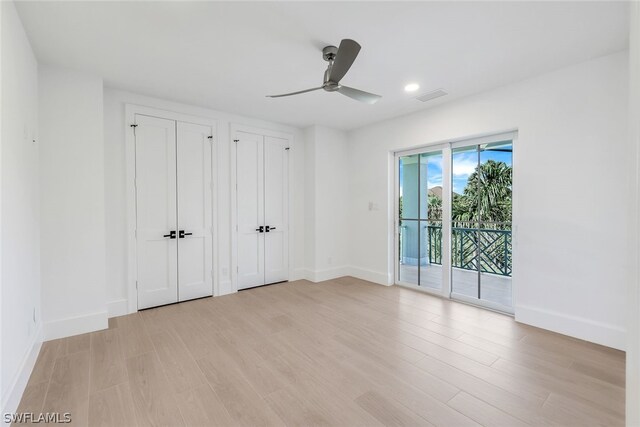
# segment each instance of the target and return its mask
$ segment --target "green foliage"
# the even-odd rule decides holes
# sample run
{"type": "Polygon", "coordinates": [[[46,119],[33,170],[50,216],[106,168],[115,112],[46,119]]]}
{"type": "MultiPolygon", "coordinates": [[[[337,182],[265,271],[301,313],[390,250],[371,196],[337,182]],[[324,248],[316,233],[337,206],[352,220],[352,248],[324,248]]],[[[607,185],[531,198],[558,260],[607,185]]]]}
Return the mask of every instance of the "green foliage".
{"type": "Polygon", "coordinates": [[[480,165],[469,177],[463,195],[454,194],[452,202],[452,220],[462,222],[475,222],[479,221],[502,222],[511,222],[512,187],[512,168],[505,163],[490,160],[480,165]]]}
{"type": "Polygon", "coordinates": [[[442,199],[434,194],[428,194],[428,219],[431,221],[442,221],[442,199]]]}

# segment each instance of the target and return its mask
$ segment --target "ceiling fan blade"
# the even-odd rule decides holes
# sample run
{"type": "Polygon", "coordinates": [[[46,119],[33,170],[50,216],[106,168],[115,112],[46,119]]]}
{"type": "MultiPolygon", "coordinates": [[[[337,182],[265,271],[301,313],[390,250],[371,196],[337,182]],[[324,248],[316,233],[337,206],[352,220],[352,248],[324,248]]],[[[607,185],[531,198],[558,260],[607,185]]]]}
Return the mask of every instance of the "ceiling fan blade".
{"type": "Polygon", "coordinates": [[[275,95],[267,95],[266,97],[274,98],[290,96],[300,94],[317,90],[322,89],[322,87],[315,87],[317,88],[313,88],[299,91],[290,93],[275,95]]]}
{"type": "Polygon", "coordinates": [[[381,96],[349,87],[341,85],[337,91],[338,92],[346,96],[356,100],[370,104],[375,104],[381,97],[381,96]]]}
{"type": "Polygon", "coordinates": [[[329,74],[329,81],[337,83],[341,80],[351,67],[357,56],[361,48],[359,44],[353,40],[349,39],[343,39],[340,44],[339,48],[329,74]]]}

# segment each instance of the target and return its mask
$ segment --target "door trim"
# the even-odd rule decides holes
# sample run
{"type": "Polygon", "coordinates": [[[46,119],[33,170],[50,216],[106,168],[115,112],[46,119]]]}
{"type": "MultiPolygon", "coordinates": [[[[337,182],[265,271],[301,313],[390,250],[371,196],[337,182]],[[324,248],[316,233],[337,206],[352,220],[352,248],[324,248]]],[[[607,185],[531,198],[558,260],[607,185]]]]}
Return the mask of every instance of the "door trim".
{"type": "Polygon", "coordinates": [[[288,266],[288,276],[290,281],[294,276],[294,257],[295,251],[294,246],[295,242],[294,229],[291,225],[294,215],[293,211],[294,205],[293,191],[294,187],[295,139],[293,134],[289,133],[255,127],[235,123],[231,122],[230,125],[229,141],[230,145],[230,162],[231,224],[231,280],[232,292],[238,292],[238,281],[237,272],[238,266],[237,245],[237,154],[234,140],[238,131],[259,135],[285,139],[289,141],[288,176],[289,184],[288,197],[288,237],[289,243],[288,266]]]}
{"type": "Polygon", "coordinates": [[[135,114],[207,126],[212,128],[213,139],[211,152],[212,196],[212,218],[213,288],[212,292],[215,297],[219,294],[218,265],[219,251],[216,245],[218,233],[218,211],[217,206],[218,199],[217,195],[218,183],[218,155],[219,137],[217,120],[204,117],[201,117],[134,104],[125,104],[125,155],[126,169],[125,173],[126,199],[127,266],[127,305],[128,313],[134,313],[138,311],[138,297],[136,283],[137,278],[136,243],[136,200],[135,177],[135,139],[134,128],[130,126],[135,123],[135,114]]]}

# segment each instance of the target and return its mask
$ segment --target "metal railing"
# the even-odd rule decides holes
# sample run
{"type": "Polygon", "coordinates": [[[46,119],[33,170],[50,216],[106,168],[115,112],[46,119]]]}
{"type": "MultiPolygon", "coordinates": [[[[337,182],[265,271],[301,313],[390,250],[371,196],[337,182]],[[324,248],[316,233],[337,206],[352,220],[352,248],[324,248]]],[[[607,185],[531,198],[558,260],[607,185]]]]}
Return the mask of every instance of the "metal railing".
{"type": "MultiPolygon", "coordinates": [[[[504,229],[453,227],[452,232],[451,262],[453,267],[464,269],[489,273],[506,276],[511,276],[512,270],[512,230],[504,229]]],[[[442,227],[438,225],[427,225],[426,232],[429,263],[442,265],[442,227]]],[[[491,225],[500,227],[497,223],[491,225]]],[[[501,227],[507,228],[511,225],[501,227]]]]}

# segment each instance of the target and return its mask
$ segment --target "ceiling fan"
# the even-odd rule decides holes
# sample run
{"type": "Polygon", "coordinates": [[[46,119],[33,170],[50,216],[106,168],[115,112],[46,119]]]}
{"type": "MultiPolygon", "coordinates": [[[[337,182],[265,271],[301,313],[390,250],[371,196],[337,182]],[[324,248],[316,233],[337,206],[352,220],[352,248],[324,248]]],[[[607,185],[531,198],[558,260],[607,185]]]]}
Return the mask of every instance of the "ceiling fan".
{"type": "Polygon", "coordinates": [[[381,96],[349,87],[339,84],[340,80],[345,76],[355,60],[361,48],[359,44],[353,40],[349,39],[343,39],[340,44],[339,48],[332,46],[326,46],[322,51],[324,61],[330,62],[324,74],[324,82],[322,86],[290,93],[275,95],[267,95],[267,97],[276,98],[290,96],[323,89],[328,92],[336,92],[356,100],[370,104],[376,103],[381,97],[381,96]]]}

